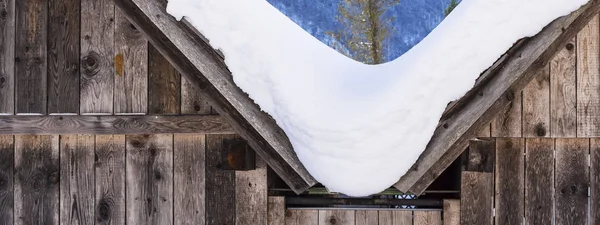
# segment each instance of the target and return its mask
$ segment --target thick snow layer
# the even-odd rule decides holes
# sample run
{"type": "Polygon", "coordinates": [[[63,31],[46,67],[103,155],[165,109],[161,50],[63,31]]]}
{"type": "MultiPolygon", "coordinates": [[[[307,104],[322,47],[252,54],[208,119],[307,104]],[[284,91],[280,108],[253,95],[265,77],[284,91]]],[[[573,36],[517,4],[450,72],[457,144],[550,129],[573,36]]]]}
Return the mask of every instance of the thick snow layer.
{"type": "Polygon", "coordinates": [[[374,66],[358,63],[336,52],[307,33],[264,0],[169,0],[167,11],[178,19],[185,17],[210,40],[210,44],[224,53],[228,67],[232,71],[235,82],[266,112],[273,116],[289,137],[300,160],[315,178],[331,190],[354,196],[363,196],[379,192],[395,183],[413,164],[425,148],[448,102],[458,99],[473,86],[476,78],[520,38],[534,35],[556,18],[574,11],[588,0],[465,0],[429,35],[419,44],[402,56],[390,63],[374,66]]]}

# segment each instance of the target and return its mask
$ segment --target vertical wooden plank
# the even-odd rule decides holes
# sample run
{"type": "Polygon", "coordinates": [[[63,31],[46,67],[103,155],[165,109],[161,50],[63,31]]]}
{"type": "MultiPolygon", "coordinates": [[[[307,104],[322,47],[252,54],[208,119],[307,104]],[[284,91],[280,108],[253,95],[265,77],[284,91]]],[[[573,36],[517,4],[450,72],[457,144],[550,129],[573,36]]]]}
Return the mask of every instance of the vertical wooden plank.
{"type": "Polygon", "coordinates": [[[15,76],[14,72],[15,60],[15,27],[15,0],[0,0],[0,114],[14,114],[14,82],[15,76]]]}
{"type": "Polygon", "coordinates": [[[127,224],[169,225],[173,223],[173,135],[134,135],[126,136],[126,184],[127,224]]]}
{"type": "Polygon", "coordinates": [[[600,139],[590,139],[590,174],[591,172],[590,181],[590,214],[590,225],[600,225],[600,139]]]}
{"type": "Polygon", "coordinates": [[[524,167],[524,140],[519,138],[498,138],[496,141],[496,155],[495,178],[495,207],[496,213],[495,218],[496,224],[522,224],[524,213],[523,208],[524,202],[524,178],[525,174],[524,167]]]}
{"type": "Polygon", "coordinates": [[[95,172],[95,191],[96,189],[95,213],[96,225],[125,225],[125,135],[96,135],[95,172]]]}
{"type": "Polygon", "coordinates": [[[286,212],[285,225],[318,225],[319,223],[319,214],[318,210],[291,210],[287,209],[286,212]]]}
{"type": "Polygon", "coordinates": [[[550,63],[550,94],[551,92],[550,101],[551,108],[550,112],[551,116],[550,121],[551,129],[551,137],[576,137],[577,129],[576,123],[577,117],[576,76],[576,40],[572,39],[561,51],[560,50],[550,63]]]}
{"type": "Polygon", "coordinates": [[[358,225],[370,225],[374,224],[385,225],[392,225],[392,218],[391,211],[379,211],[369,210],[357,210],[355,213],[355,224],[358,225]]]}
{"type": "Polygon", "coordinates": [[[268,225],[281,225],[285,224],[285,197],[277,196],[271,196],[269,197],[268,198],[268,225]]]}
{"type": "Polygon", "coordinates": [[[57,136],[24,136],[20,135],[15,137],[15,182],[14,187],[15,195],[14,212],[15,224],[19,225],[32,224],[39,224],[54,225],[59,223],[59,185],[60,179],[59,170],[59,144],[57,136]]]}
{"type": "Polygon", "coordinates": [[[548,137],[550,133],[550,66],[549,65],[538,71],[534,79],[527,85],[523,91],[523,137],[548,137]]]}
{"type": "MultiPolygon", "coordinates": [[[[443,204],[443,225],[460,225],[460,200],[458,199],[444,199],[443,204]]],[[[498,224],[500,223],[495,223],[498,224]]]]}
{"type": "Polygon", "coordinates": [[[439,211],[422,211],[418,210],[414,212],[414,225],[442,225],[442,221],[441,212],[439,211]]]}
{"type": "Polygon", "coordinates": [[[526,224],[552,224],[553,218],[553,212],[554,192],[553,188],[554,184],[553,180],[554,176],[554,139],[526,139],[525,174],[525,220],[526,224]]]}
{"type": "Polygon", "coordinates": [[[115,48],[114,45],[115,9],[111,0],[81,0],[81,50],[80,105],[80,114],[113,114],[113,109],[114,64],[113,62],[115,48]]]}
{"type": "Polygon", "coordinates": [[[176,134],[174,137],[174,206],[175,224],[190,225],[205,225],[205,135],[189,134],[176,134]]]}
{"type": "Polygon", "coordinates": [[[14,175],[14,141],[13,136],[5,135],[0,135],[0,225],[13,225],[13,219],[14,207],[13,203],[14,193],[13,185],[14,175]]]}
{"type": "Polygon", "coordinates": [[[319,225],[354,225],[355,223],[355,211],[351,210],[319,210],[319,225]]]}
{"type": "Polygon", "coordinates": [[[116,54],[114,57],[114,62],[116,75],[114,77],[114,110],[115,114],[144,114],[147,112],[148,82],[148,43],[144,38],[142,33],[126,19],[124,15],[117,9],[115,12],[115,42],[116,54]]]}
{"type": "Polygon", "coordinates": [[[413,211],[404,210],[402,211],[393,211],[393,225],[412,225],[413,223],[413,211]]]}
{"type": "Polygon", "coordinates": [[[153,46],[149,45],[148,60],[149,58],[149,77],[148,75],[149,83],[149,109],[148,107],[149,114],[179,114],[180,110],[180,96],[181,92],[180,87],[181,83],[180,78],[180,74],[171,65],[153,46]]]}
{"type": "Polygon", "coordinates": [[[466,224],[481,225],[492,224],[493,186],[493,174],[491,173],[463,171],[461,181],[461,207],[460,211],[461,215],[461,224],[466,224]]]}
{"type": "Polygon", "coordinates": [[[236,210],[235,206],[236,191],[235,182],[236,180],[234,171],[227,171],[219,169],[218,166],[222,159],[222,143],[224,138],[234,138],[236,135],[207,135],[206,152],[206,220],[206,224],[235,224],[235,216],[236,210]]]}
{"type": "Polygon", "coordinates": [[[236,191],[236,224],[241,225],[249,224],[260,225],[267,225],[267,199],[268,195],[267,180],[267,164],[260,157],[256,157],[256,169],[249,171],[236,171],[235,177],[236,181],[235,187],[236,191]]]}
{"type": "Polygon", "coordinates": [[[503,112],[499,113],[492,123],[491,134],[492,132],[492,137],[522,137],[522,92],[515,93],[515,95],[513,100],[507,108],[503,112]]]}
{"type": "Polygon", "coordinates": [[[200,94],[200,90],[189,82],[184,76],[181,80],[181,114],[211,114],[211,107],[206,100],[203,99],[200,94]]]}
{"type": "MultiPolygon", "coordinates": [[[[365,223],[368,224],[373,224],[388,225],[392,225],[394,224],[393,211],[389,210],[381,210],[379,211],[378,211],[378,223],[365,223]]],[[[359,215],[357,210],[356,215],[356,224],[359,224],[358,215],[359,215]]],[[[368,222],[370,221],[365,221],[368,222]]],[[[376,222],[377,222],[377,221],[373,221],[376,222]]]]}
{"type": "Polygon", "coordinates": [[[79,111],[79,88],[80,30],[80,0],[48,0],[48,12],[49,16],[48,21],[48,114],[77,114],[79,111]]]}
{"type": "Polygon", "coordinates": [[[598,14],[577,35],[577,137],[591,137],[600,135],[600,111],[600,59],[598,56],[600,52],[599,38],[600,34],[600,24],[598,14]]]}
{"type": "Polygon", "coordinates": [[[487,126],[483,126],[485,127],[477,134],[477,137],[491,137],[491,126],[493,125],[489,124],[487,126]]]}
{"type": "Polygon", "coordinates": [[[15,71],[16,112],[19,114],[46,114],[47,96],[46,86],[47,82],[47,15],[48,9],[47,4],[48,0],[17,0],[16,5],[16,44],[15,71]]]}
{"type": "Polygon", "coordinates": [[[556,225],[567,224],[587,224],[588,218],[588,199],[589,177],[588,155],[589,151],[589,139],[556,139],[556,179],[555,183],[556,209],[556,225]]]}
{"type": "Polygon", "coordinates": [[[467,157],[467,166],[466,170],[469,171],[491,173],[493,173],[494,169],[495,147],[496,149],[495,139],[476,139],[470,141],[469,149],[467,157]]]}
{"type": "Polygon", "coordinates": [[[94,205],[95,201],[94,180],[94,144],[95,146],[94,136],[90,135],[67,135],[60,137],[60,172],[61,176],[60,181],[60,224],[68,225],[85,224],[94,224],[94,205]]]}

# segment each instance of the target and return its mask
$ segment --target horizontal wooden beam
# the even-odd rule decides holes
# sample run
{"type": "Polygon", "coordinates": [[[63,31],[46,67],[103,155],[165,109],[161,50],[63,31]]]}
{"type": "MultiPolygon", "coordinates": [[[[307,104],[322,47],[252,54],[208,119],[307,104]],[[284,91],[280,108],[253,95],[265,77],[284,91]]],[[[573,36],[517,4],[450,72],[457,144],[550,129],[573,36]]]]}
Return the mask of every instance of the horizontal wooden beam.
{"type": "Polygon", "coordinates": [[[37,134],[41,135],[58,134],[150,134],[171,133],[226,134],[233,134],[234,130],[223,117],[216,115],[189,115],[167,116],[94,116],[65,115],[61,116],[0,116],[0,134],[8,135],[27,134],[37,134]]]}
{"type": "Polygon", "coordinates": [[[419,195],[466,149],[470,139],[474,138],[478,132],[490,123],[513,99],[516,93],[520,92],[535,76],[536,72],[547,64],[556,53],[561,49],[600,11],[600,0],[592,0],[576,11],[556,20],[546,27],[538,34],[525,42],[517,45],[482,75],[482,77],[475,87],[456,103],[446,112],[427,147],[413,166],[394,186],[403,192],[407,192],[419,195]]]}

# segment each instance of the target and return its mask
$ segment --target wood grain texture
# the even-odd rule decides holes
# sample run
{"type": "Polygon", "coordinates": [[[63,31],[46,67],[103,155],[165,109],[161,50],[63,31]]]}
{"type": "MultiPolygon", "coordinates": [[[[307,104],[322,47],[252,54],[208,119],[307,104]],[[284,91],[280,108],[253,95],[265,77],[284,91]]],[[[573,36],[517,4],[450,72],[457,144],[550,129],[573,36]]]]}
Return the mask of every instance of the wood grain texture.
{"type": "Polygon", "coordinates": [[[357,210],[355,213],[355,224],[358,225],[366,225],[379,224],[383,224],[388,225],[387,221],[392,221],[392,216],[390,211],[386,211],[364,210],[357,210]],[[380,217],[383,220],[385,221],[380,221],[380,217]],[[382,212],[383,215],[378,215],[382,212]]]}
{"type": "MultiPolygon", "coordinates": [[[[388,225],[392,225],[394,224],[393,211],[389,210],[379,210],[377,216],[378,221],[374,221],[378,223],[364,223],[367,224],[371,224],[388,225]]],[[[356,224],[359,224],[359,211],[356,211],[355,214],[355,218],[356,224]]],[[[371,212],[373,211],[369,211],[367,212],[371,212]]],[[[370,221],[365,221],[368,222],[370,221]]]]}
{"type": "Polygon", "coordinates": [[[149,72],[148,77],[149,82],[148,92],[149,94],[148,99],[149,103],[148,114],[179,114],[180,110],[180,106],[181,82],[179,73],[170,64],[151,44],[148,48],[148,67],[149,72]]]}
{"type": "Polygon", "coordinates": [[[534,78],[523,90],[523,137],[550,137],[550,65],[548,65],[538,71],[534,78]]]}
{"type": "Polygon", "coordinates": [[[206,212],[205,195],[205,151],[205,135],[195,134],[174,134],[174,214],[175,224],[182,225],[204,225],[206,212]]]}
{"type": "Polygon", "coordinates": [[[490,173],[463,171],[461,181],[461,207],[460,211],[461,215],[461,224],[466,225],[470,224],[475,225],[489,225],[493,224],[492,216],[493,198],[493,174],[490,173]]]}
{"type": "Polygon", "coordinates": [[[211,114],[212,108],[201,92],[201,89],[198,88],[189,81],[188,82],[188,78],[181,77],[181,114],[211,114]]]}
{"type": "Polygon", "coordinates": [[[579,33],[577,37],[577,137],[592,137],[600,135],[600,129],[596,129],[600,124],[600,59],[598,56],[600,53],[600,41],[598,37],[600,36],[600,25],[599,16],[595,16],[579,33]]]}
{"type": "Polygon", "coordinates": [[[0,134],[149,134],[172,133],[196,133],[229,134],[234,133],[233,129],[222,117],[213,115],[191,115],[187,116],[6,116],[0,117],[0,134]]]}
{"type": "Polygon", "coordinates": [[[173,224],[173,135],[162,134],[158,135],[132,135],[126,136],[126,199],[127,207],[126,211],[127,219],[127,224],[135,224],[164,225],[173,224]]]}
{"type": "Polygon", "coordinates": [[[80,0],[48,0],[48,44],[48,82],[47,86],[48,96],[48,114],[75,114],[79,113],[79,92],[80,66],[79,62],[80,58],[80,17],[81,13],[80,7],[81,3],[80,0]]]}
{"type": "Polygon", "coordinates": [[[280,225],[285,224],[285,209],[286,211],[285,202],[285,197],[279,196],[269,196],[268,199],[268,211],[267,215],[268,219],[268,225],[280,225]]]}
{"type": "Polygon", "coordinates": [[[46,114],[47,98],[47,92],[46,88],[47,82],[47,32],[48,0],[20,0],[15,1],[16,19],[15,27],[16,31],[16,40],[15,49],[16,53],[15,62],[15,81],[16,113],[23,114],[46,114]]]}
{"type": "Polygon", "coordinates": [[[414,212],[414,225],[442,225],[442,215],[440,211],[423,211],[417,210],[415,211],[414,212]]]}
{"type": "Polygon", "coordinates": [[[444,199],[443,204],[443,225],[460,225],[460,199],[444,199]]]}
{"type": "Polygon", "coordinates": [[[256,159],[256,169],[249,171],[236,171],[235,176],[236,222],[237,225],[244,225],[248,224],[257,225],[267,225],[267,212],[268,207],[267,200],[268,196],[267,177],[267,165],[263,160],[258,157],[256,159]]]}
{"type": "Polygon", "coordinates": [[[354,225],[355,223],[355,211],[351,210],[319,210],[319,225],[354,225]]]}
{"type": "Polygon", "coordinates": [[[494,119],[492,123],[491,134],[492,137],[522,137],[522,91],[518,91],[520,92],[515,93],[514,98],[509,104],[506,109],[503,109],[494,119]]]}
{"type": "Polygon", "coordinates": [[[517,138],[498,138],[496,141],[496,154],[495,177],[495,224],[522,224],[524,213],[523,209],[524,205],[524,157],[524,152],[525,148],[523,139],[517,138]]]}
{"type": "Polygon", "coordinates": [[[288,210],[290,209],[286,210],[285,224],[288,225],[319,225],[319,211],[317,210],[288,210]]]}
{"type": "Polygon", "coordinates": [[[217,165],[221,163],[222,157],[223,139],[228,138],[235,138],[235,135],[207,135],[206,152],[206,192],[206,224],[235,224],[236,203],[235,171],[228,171],[219,169],[217,165]]]}
{"type": "Polygon", "coordinates": [[[95,143],[95,137],[90,135],[68,135],[64,136],[60,136],[60,213],[60,224],[67,225],[91,225],[95,224],[94,218],[95,206],[95,181],[94,177],[95,143]]]}
{"type": "Polygon", "coordinates": [[[0,225],[13,225],[14,220],[13,216],[14,210],[14,189],[13,185],[14,175],[14,140],[13,136],[5,135],[0,135],[0,225]]]}
{"type": "Polygon", "coordinates": [[[15,0],[0,0],[0,114],[14,114],[14,96],[15,64],[15,28],[15,0]]]}
{"type": "Polygon", "coordinates": [[[467,157],[467,164],[466,171],[494,173],[495,152],[496,146],[495,139],[475,139],[470,141],[469,149],[467,157]]]}
{"type": "Polygon", "coordinates": [[[554,139],[527,139],[525,144],[526,148],[525,165],[525,210],[525,224],[552,224],[553,218],[553,205],[554,199],[553,195],[554,189],[554,139]]]}
{"type": "Polygon", "coordinates": [[[139,30],[117,9],[115,12],[115,49],[114,63],[115,67],[114,84],[114,114],[143,114],[147,113],[148,99],[148,43],[139,30]]]}
{"type": "Polygon", "coordinates": [[[600,225],[600,139],[595,138],[590,140],[590,184],[591,182],[590,191],[590,225],[600,225]]]}
{"type": "Polygon", "coordinates": [[[113,92],[115,71],[113,61],[115,48],[114,44],[115,12],[115,8],[111,0],[81,0],[81,35],[80,39],[81,47],[80,59],[81,63],[80,92],[80,114],[113,114],[113,92]]]}
{"type": "Polygon", "coordinates": [[[550,101],[550,122],[550,137],[576,137],[577,133],[577,104],[576,77],[577,59],[576,40],[572,39],[561,51],[560,50],[550,63],[550,101]]]}
{"type": "Polygon", "coordinates": [[[409,225],[413,224],[413,211],[403,210],[401,211],[393,211],[393,221],[394,221],[393,225],[409,225]]]}
{"type": "Polygon", "coordinates": [[[588,224],[588,201],[589,175],[588,154],[589,156],[589,139],[556,139],[555,147],[556,151],[555,198],[556,198],[555,207],[555,219],[557,225],[568,224],[588,224]]]}
{"type": "Polygon", "coordinates": [[[125,225],[125,151],[125,135],[96,135],[95,158],[95,220],[97,225],[125,225]]]}
{"type": "Polygon", "coordinates": [[[15,180],[14,189],[15,193],[14,206],[14,220],[16,225],[36,224],[53,225],[59,224],[59,185],[60,187],[59,143],[58,136],[15,136],[15,180]]]}

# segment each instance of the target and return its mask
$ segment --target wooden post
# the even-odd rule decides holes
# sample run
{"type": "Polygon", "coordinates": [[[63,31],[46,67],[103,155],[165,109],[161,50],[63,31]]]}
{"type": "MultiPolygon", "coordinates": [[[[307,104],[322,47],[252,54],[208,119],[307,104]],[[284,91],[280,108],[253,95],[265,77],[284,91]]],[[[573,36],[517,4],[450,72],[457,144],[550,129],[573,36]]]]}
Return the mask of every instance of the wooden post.
{"type": "Polygon", "coordinates": [[[468,225],[480,225],[493,224],[492,216],[493,202],[493,186],[494,182],[493,177],[494,160],[496,147],[494,139],[479,139],[470,141],[469,153],[467,159],[467,165],[465,171],[462,172],[461,187],[461,201],[460,205],[461,220],[461,224],[468,225]]]}
{"type": "Polygon", "coordinates": [[[525,165],[526,165],[525,176],[525,220],[526,224],[552,224],[553,218],[553,204],[554,200],[553,196],[554,176],[554,139],[527,139],[525,144],[526,148],[525,165]]]}
{"type": "Polygon", "coordinates": [[[496,224],[522,224],[524,213],[523,209],[524,205],[523,198],[524,200],[524,140],[520,138],[498,138],[496,141],[496,155],[495,178],[495,220],[496,224]]]}

